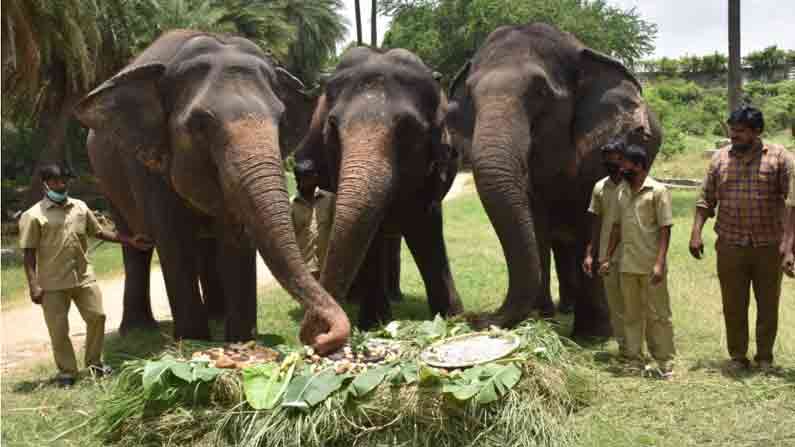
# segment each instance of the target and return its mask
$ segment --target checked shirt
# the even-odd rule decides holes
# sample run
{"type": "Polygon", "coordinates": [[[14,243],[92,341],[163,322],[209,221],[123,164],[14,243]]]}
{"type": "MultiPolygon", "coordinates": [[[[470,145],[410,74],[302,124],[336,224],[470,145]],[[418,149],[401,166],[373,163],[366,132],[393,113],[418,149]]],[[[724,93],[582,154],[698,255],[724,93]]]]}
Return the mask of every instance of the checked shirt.
{"type": "Polygon", "coordinates": [[[748,153],[739,153],[728,146],[721,149],[714,155],[702,186],[701,194],[696,204],[697,207],[707,209],[710,217],[714,215],[717,206],[717,218],[715,230],[720,240],[731,245],[761,247],[778,243],[783,235],[783,219],[784,205],[788,190],[790,173],[794,168],[792,155],[780,145],[770,144],[763,144],[762,149],[753,149],[748,153]]]}

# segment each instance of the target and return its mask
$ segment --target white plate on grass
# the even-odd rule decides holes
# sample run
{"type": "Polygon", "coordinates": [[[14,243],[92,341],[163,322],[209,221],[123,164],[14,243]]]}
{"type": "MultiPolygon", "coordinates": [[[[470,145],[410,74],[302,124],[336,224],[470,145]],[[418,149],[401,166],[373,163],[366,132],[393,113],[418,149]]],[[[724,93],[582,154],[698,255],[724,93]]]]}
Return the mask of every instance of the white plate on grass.
{"type": "Polygon", "coordinates": [[[509,333],[495,333],[478,332],[445,339],[435,342],[420,353],[421,360],[431,366],[443,368],[464,368],[494,361],[507,356],[519,347],[521,343],[519,336],[509,333]]]}

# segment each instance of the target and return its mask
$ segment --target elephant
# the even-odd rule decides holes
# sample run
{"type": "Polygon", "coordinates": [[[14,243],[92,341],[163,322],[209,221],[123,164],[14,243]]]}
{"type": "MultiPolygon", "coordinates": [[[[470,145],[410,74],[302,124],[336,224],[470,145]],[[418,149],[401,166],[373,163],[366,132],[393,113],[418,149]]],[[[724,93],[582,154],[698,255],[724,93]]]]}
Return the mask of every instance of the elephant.
{"type": "Polygon", "coordinates": [[[283,168],[281,144],[291,137],[296,142],[307,126],[294,116],[296,105],[305,102],[302,83],[247,39],[179,29],[162,35],[120,72],[89,93],[77,106],[74,114],[89,129],[88,152],[97,175],[107,195],[133,232],[151,235],[158,251],[174,316],[175,336],[182,338],[206,338],[208,334],[207,311],[197,289],[201,271],[213,270],[209,258],[215,256],[216,286],[205,288],[222,291],[226,313],[225,336],[227,340],[250,339],[256,326],[255,250],[259,251],[275,278],[305,309],[299,338],[322,354],[338,349],[348,340],[351,325],[344,311],[308,270],[300,255],[290,220],[288,195],[283,168]]]}
{"type": "Polygon", "coordinates": [[[328,187],[336,194],[335,215],[324,264],[321,269],[321,283],[335,297],[347,297],[355,280],[357,290],[366,292],[360,300],[359,327],[368,328],[391,318],[390,301],[385,291],[394,289],[383,267],[393,265],[400,236],[404,238],[421,273],[432,314],[453,315],[462,312],[463,308],[452,277],[443,234],[441,201],[448,191],[458,170],[458,158],[449,141],[444,123],[447,105],[446,96],[431,71],[417,56],[405,49],[382,51],[362,47],[347,50],[326,83],[306,135],[295,155],[296,160],[311,158],[321,165],[328,178],[328,187]]]}
{"type": "Polygon", "coordinates": [[[600,279],[587,279],[580,267],[590,232],[590,219],[587,212],[591,192],[595,182],[607,175],[598,149],[614,137],[623,137],[646,148],[651,160],[656,156],[661,140],[660,124],[642,99],[642,87],[629,70],[617,60],[585,46],[573,36],[547,24],[532,23],[524,25],[503,26],[491,33],[473,57],[456,75],[450,86],[447,120],[454,141],[468,151],[477,191],[501,244],[508,268],[508,288],[504,301],[497,310],[474,321],[477,325],[512,326],[527,318],[538,304],[547,309],[552,306],[549,296],[550,250],[554,250],[562,300],[575,302],[574,336],[605,336],[610,334],[606,301],[600,279]]]}

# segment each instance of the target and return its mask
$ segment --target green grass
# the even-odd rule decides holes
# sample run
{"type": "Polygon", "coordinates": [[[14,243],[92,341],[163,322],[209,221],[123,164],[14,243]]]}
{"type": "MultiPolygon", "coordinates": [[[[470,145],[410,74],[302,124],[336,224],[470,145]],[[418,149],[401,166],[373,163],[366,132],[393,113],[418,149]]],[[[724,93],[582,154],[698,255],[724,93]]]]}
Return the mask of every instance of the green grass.
{"type": "MultiPolygon", "coordinates": [[[[2,268],[1,274],[2,284],[0,288],[0,302],[4,309],[29,303],[28,286],[21,253],[18,249],[17,237],[4,236],[2,242],[3,248],[14,248],[18,252],[12,257],[3,257],[2,268]]],[[[107,278],[121,274],[123,270],[122,252],[119,245],[112,243],[102,243],[89,256],[92,262],[97,278],[107,278]]],[[[99,241],[95,239],[89,239],[89,247],[92,247],[99,241]]]]}
{"type": "MultiPolygon", "coordinates": [[[[795,324],[795,281],[785,278],[781,300],[780,323],[775,355],[781,370],[771,375],[752,373],[731,378],[720,371],[726,350],[718,281],[715,266],[714,237],[711,220],[705,229],[706,259],[697,262],[688,255],[687,248],[695,192],[674,191],[675,222],[669,259],[669,279],[677,350],[676,377],[667,383],[625,373],[604,352],[616,354],[615,342],[589,344],[582,360],[599,383],[598,396],[593,404],[574,415],[569,425],[579,437],[581,446],[795,446],[795,324]]],[[[106,384],[84,380],[72,390],[59,390],[41,383],[55,372],[48,361],[32,370],[3,376],[2,389],[2,445],[40,445],[68,429],[78,427],[58,441],[58,445],[98,446],[103,444],[91,436],[90,426],[82,427],[95,407],[95,401],[103,395],[106,384]]],[[[476,195],[466,195],[445,204],[446,237],[456,283],[467,310],[493,309],[501,302],[506,288],[506,270],[500,247],[476,195]]],[[[259,332],[283,334],[290,343],[297,343],[296,336],[301,316],[300,307],[279,288],[269,288],[260,292],[259,332]]],[[[402,284],[405,300],[393,307],[394,317],[401,319],[430,319],[419,274],[404,246],[402,284]]],[[[126,339],[110,336],[106,348],[107,359],[117,365],[123,357],[142,357],[163,349],[169,337],[153,333],[142,333],[126,339]]],[[[568,331],[570,318],[562,318],[563,330],[568,331]]]]}

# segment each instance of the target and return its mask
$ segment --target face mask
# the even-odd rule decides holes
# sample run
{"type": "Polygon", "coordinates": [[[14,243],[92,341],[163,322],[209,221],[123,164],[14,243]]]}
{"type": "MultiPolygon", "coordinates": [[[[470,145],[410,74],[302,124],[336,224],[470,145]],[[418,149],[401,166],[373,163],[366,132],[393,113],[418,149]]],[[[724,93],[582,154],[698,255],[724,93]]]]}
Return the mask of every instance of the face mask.
{"type": "Polygon", "coordinates": [[[44,186],[46,193],[47,197],[52,201],[58,203],[62,203],[66,201],[68,194],[67,190],[61,193],[51,190],[45,183],[44,186]]]}
{"type": "Polygon", "coordinates": [[[612,162],[604,162],[604,166],[610,176],[614,176],[618,173],[620,169],[618,165],[612,162]]]}
{"type": "Polygon", "coordinates": [[[623,170],[625,171],[621,171],[621,174],[624,179],[630,182],[636,177],[636,172],[631,170],[623,170]]]}

